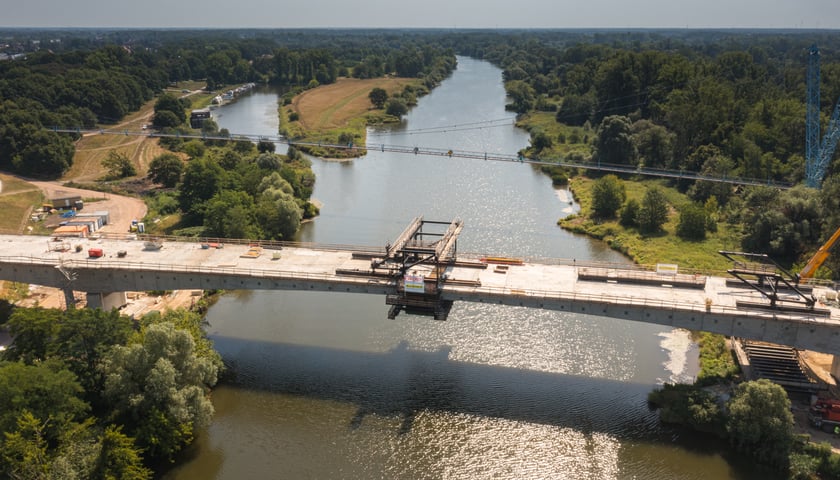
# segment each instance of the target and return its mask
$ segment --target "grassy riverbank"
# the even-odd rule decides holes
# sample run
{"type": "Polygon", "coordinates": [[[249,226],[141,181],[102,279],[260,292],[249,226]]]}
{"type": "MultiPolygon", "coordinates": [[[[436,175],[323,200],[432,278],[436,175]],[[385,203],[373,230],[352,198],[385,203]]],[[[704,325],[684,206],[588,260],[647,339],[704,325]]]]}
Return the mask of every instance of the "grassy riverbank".
{"type": "MultiPolygon", "coordinates": [[[[353,144],[364,145],[366,141],[366,126],[375,125],[400,122],[399,118],[385,113],[384,109],[377,109],[370,103],[369,92],[375,88],[385,89],[389,97],[398,96],[408,88],[418,95],[428,93],[420,79],[392,77],[382,77],[370,79],[341,78],[334,83],[307,90],[293,97],[291,103],[280,108],[280,132],[297,142],[332,144],[347,144],[351,138],[353,144]]],[[[323,147],[301,146],[300,149],[319,157],[347,158],[363,155],[364,150],[334,149],[323,147]]]]}
{"type": "Polygon", "coordinates": [[[691,201],[688,197],[666,184],[665,180],[637,179],[623,182],[626,190],[627,200],[634,199],[640,203],[647,189],[657,187],[663,192],[669,205],[668,219],[660,232],[653,234],[642,234],[636,227],[623,227],[617,219],[597,220],[591,216],[593,178],[582,176],[571,178],[569,186],[581,207],[580,214],[561,219],[557,222],[562,228],[605,241],[610,247],[626,255],[638,264],[649,265],[660,263],[669,263],[678,264],[681,270],[696,270],[719,273],[729,267],[729,262],[716,252],[723,250],[739,250],[739,227],[725,222],[718,223],[716,232],[707,232],[706,240],[698,241],[684,240],[675,234],[679,219],[679,209],[691,201]]]}

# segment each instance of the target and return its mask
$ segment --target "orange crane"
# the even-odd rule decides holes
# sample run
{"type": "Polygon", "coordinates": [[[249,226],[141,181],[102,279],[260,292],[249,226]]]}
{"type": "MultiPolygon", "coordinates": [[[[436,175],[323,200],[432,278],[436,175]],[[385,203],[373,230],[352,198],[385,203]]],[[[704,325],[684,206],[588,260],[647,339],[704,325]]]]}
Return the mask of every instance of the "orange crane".
{"type": "Polygon", "coordinates": [[[812,278],[821,265],[823,264],[829,255],[831,249],[840,237],[840,227],[834,233],[818,250],[798,275],[799,279],[805,279],[812,278]]]}

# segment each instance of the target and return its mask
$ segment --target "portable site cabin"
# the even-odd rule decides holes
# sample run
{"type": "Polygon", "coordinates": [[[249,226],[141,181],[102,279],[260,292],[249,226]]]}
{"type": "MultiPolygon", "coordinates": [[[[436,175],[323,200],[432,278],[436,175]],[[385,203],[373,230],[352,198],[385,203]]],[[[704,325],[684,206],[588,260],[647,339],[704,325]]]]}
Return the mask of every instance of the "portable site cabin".
{"type": "Polygon", "coordinates": [[[89,233],[89,228],[85,225],[65,225],[56,228],[53,232],[53,236],[58,237],[70,237],[83,238],[87,237],[89,233]]]}
{"type": "Polygon", "coordinates": [[[92,211],[94,212],[89,212],[77,214],[78,217],[99,217],[101,220],[101,225],[106,225],[110,222],[110,218],[109,211],[92,211]]]}
{"type": "Polygon", "coordinates": [[[82,197],[78,195],[72,195],[50,199],[50,201],[54,208],[61,209],[71,208],[82,209],[83,205],[82,197]]]}
{"type": "Polygon", "coordinates": [[[98,230],[97,222],[93,220],[79,220],[73,219],[75,220],[65,223],[65,226],[87,226],[88,232],[92,233],[98,230]]]}
{"type": "Polygon", "coordinates": [[[101,217],[97,216],[83,215],[77,215],[69,222],[89,222],[93,224],[95,228],[91,229],[94,231],[100,229],[103,225],[101,217]]]}

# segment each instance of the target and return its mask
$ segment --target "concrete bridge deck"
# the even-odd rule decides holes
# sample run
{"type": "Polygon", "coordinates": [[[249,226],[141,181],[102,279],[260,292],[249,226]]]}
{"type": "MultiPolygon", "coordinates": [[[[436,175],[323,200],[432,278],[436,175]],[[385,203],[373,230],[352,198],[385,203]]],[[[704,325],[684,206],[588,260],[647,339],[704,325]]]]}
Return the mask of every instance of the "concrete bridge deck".
{"type": "MultiPolygon", "coordinates": [[[[477,256],[459,255],[457,264],[446,266],[440,297],[448,301],[466,301],[548,309],[653,323],[765,341],[828,353],[840,353],[840,310],[832,306],[821,306],[822,314],[810,312],[798,313],[737,308],[736,301],[762,302],[763,298],[754,290],[727,286],[725,277],[682,276],[660,275],[628,266],[593,265],[569,260],[549,260],[497,266],[482,264],[477,256]],[[596,269],[602,273],[591,276],[596,269]]],[[[190,289],[257,289],[338,291],[387,295],[396,294],[400,285],[398,280],[371,272],[370,255],[385,254],[385,248],[324,246],[283,246],[282,250],[269,249],[251,250],[249,245],[224,243],[221,248],[197,242],[165,241],[159,250],[148,250],[143,241],[124,236],[95,239],[65,239],[70,250],[56,251],[57,242],[49,237],[0,235],[0,279],[88,292],[106,292],[190,289]],[[102,258],[88,258],[89,248],[102,248],[102,258]],[[353,251],[366,250],[368,258],[354,258],[353,251]]],[[[433,275],[434,268],[425,265],[412,266],[413,273],[433,275]]]]}

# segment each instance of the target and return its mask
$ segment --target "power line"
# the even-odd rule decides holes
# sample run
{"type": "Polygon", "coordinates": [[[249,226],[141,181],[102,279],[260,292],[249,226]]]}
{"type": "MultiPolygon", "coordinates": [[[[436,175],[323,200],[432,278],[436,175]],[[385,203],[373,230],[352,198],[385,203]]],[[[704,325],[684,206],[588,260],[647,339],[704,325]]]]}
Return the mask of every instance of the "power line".
{"type": "Polygon", "coordinates": [[[706,181],[731,184],[755,186],[768,186],[786,189],[792,187],[792,184],[773,180],[709,174],[680,170],[654,168],[596,162],[586,162],[567,159],[546,159],[528,158],[518,154],[512,154],[472,151],[427,147],[378,144],[369,142],[365,145],[347,144],[343,145],[319,142],[306,142],[291,140],[282,136],[271,136],[247,134],[231,134],[227,136],[199,134],[164,133],[144,131],[95,129],[65,128],[53,127],[49,130],[59,133],[70,133],[82,135],[92,135],[96,134],[133,136],[153,138],[172,138],[204,140],[266,142],[314,147],[342,149],[365,154],[369,151],[375,151],[404,154],[497,161],[513,163],[524,163],[541,166],[555,166],[634,175],[650,176],[697,181],[706,181]]]}

